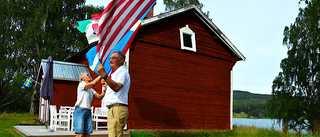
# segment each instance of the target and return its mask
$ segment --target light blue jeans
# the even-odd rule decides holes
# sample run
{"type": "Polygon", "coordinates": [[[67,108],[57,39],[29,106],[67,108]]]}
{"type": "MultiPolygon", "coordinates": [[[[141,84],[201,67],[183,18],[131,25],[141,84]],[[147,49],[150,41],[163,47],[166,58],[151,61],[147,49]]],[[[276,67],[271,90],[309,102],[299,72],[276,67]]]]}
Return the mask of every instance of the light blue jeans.
{"type": "Polygon", "coordinates": [[[75,132],[77,134],[91,134],[92,132],[92,117],[91,110],[87,109],[86,109],[75,107],[75,109],[73,115],[74,121],[73,119],[75,132]]]}

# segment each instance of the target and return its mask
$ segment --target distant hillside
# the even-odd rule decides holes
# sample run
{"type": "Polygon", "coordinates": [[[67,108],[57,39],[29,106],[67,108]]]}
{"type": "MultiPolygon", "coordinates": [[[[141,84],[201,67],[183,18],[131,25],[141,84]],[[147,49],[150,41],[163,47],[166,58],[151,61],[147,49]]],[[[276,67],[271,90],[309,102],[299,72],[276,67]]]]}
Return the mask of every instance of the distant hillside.
{"type": "Polygon", "coordinates": [[[271,99],[271,95],[261,94],[256,94],[245,91],[235,90],[233,92],[233,112],[236,113],[247,113],[249,117],[251,116],[260,118],[264,117],[268,117],[267,111],[266,108],[266,102],[271,99]]]}
{"type": "Polygon", "coordinates": [[[271,95],[263,94],[258,94],[247,92],[249,91],[234,90],[233,93],[234,96],[233,97],[234,100],[249,99],[258,99],[267,100],[271,99],[271,95]]]}

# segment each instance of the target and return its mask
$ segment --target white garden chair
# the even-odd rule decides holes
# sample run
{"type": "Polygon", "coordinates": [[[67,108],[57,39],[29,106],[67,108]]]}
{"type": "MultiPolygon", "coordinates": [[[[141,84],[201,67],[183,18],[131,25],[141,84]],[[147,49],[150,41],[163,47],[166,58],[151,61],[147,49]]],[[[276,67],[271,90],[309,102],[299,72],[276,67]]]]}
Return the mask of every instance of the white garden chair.
{"type": "Polygon", "coordinates": [[[57,109],[55,105],[50,105],[50,128],[54,130],[55,132],[57,128],[61,128],[65,129],[70,130],[70,120],[71,122],[70,116],[70,112],[62,113],[57,113],[57,109]]]}
{"type": "Polygon", "coordinates": [[[107,118],[108,108],[100,108],[96,107],[94,112],[92,121],[94,122],[96,130],[98,130],[98,128],[107,128],[107,126],[99,126],[99,123],[103,122],[107,122],[107,118]]]}

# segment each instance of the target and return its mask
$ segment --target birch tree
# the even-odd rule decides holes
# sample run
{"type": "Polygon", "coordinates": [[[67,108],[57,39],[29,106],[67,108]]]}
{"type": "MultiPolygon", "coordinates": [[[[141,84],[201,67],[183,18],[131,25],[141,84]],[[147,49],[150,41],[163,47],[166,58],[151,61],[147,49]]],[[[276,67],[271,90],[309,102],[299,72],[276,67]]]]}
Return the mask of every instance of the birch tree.
{"type": "Polygon", "coordinates": [[[273,118],[281,120],[288,127],[297,131],[301,131],[302,129],[306,129],[310,131],[314,134],[319,135],[320,127],[319,128],[320,112],[319,96],[320,86],[320,17],[320,4],[319,0],[306,1],[306,8],[299,8],[300,11],[294,23],[285,27],[284,32],[283,44],[287,46],[288,50],[287,54],[287,58],[283,59],[280,65],[282,69],[278,76],[274,79],[272,89],[272,99],[267,103],[268,107],[268,111],[273,118]]]}

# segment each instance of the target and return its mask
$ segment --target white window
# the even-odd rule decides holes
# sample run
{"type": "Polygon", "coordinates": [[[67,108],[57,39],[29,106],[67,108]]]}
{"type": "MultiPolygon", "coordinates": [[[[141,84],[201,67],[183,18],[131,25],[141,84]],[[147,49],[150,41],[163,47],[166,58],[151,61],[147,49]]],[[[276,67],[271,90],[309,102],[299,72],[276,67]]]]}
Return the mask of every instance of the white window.
{"type": "Polygon", "coordinates": [[[184,27],[179,29],[180,31],[180,37],[181,49],[188,50],[196,52],[196,46],[195,37],[195,33],[190,29],[188,25],[187,25],[184,27]]]}

